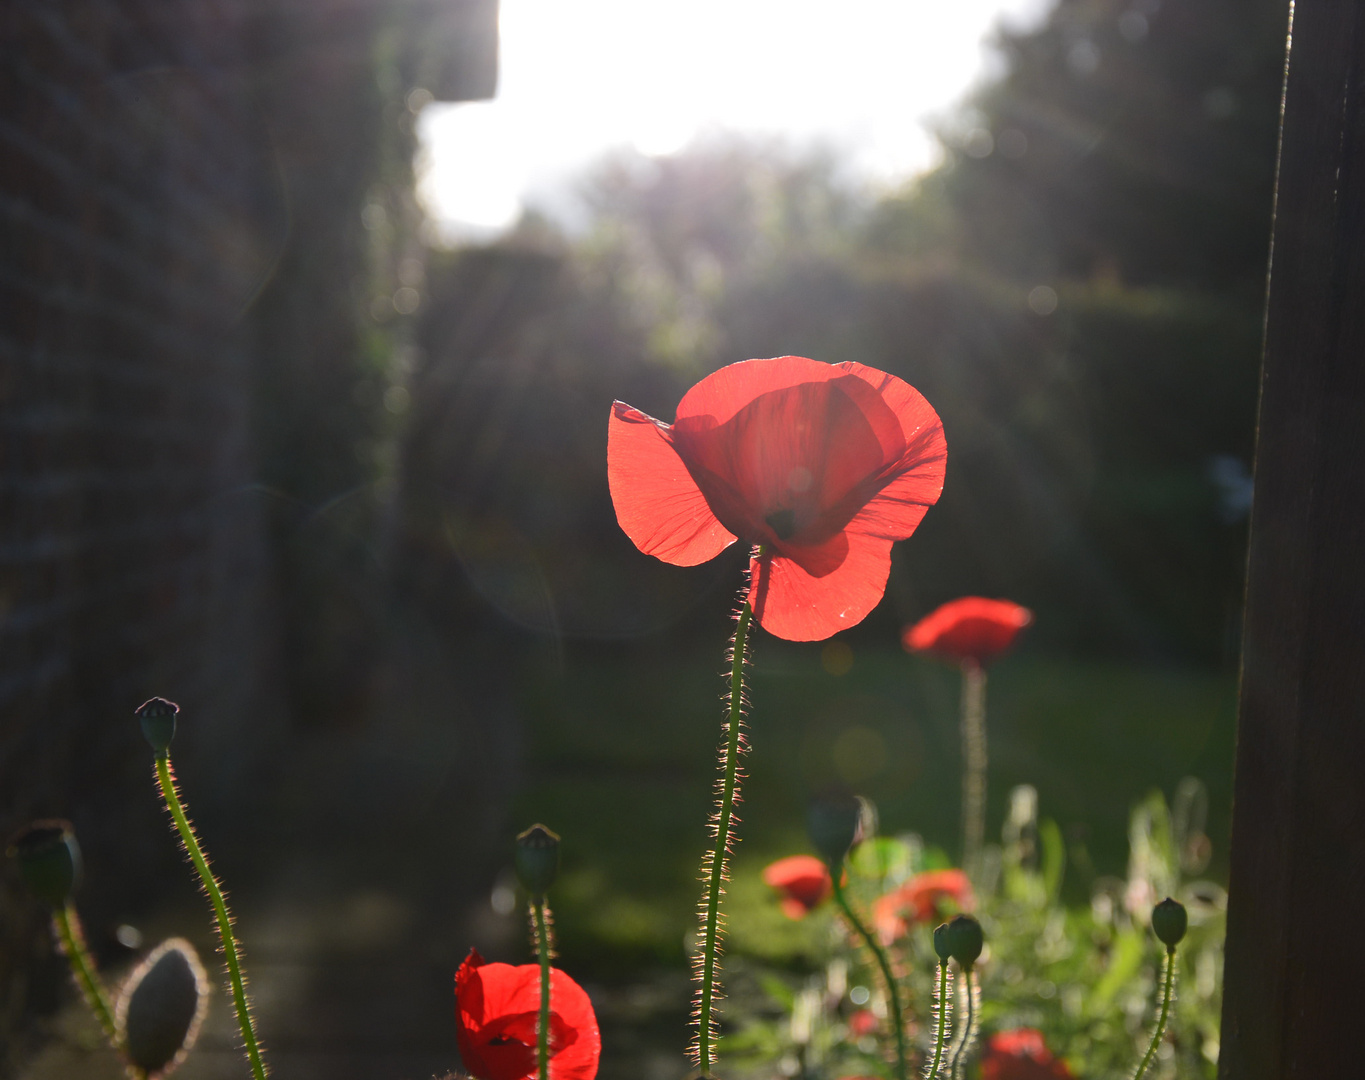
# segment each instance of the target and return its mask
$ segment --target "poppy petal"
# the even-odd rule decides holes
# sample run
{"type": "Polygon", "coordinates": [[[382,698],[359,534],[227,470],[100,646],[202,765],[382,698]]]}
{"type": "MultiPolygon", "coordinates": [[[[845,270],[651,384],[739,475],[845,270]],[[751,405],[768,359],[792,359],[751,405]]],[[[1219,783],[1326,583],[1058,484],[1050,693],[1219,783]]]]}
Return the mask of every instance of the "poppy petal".
{"type": "MultiPolygon", "coordinates": [[[[512,965],[486,962],[473,950],[456,974],[457,1041],[466,1068],[479,1080],[522,1080],[535,1074],[535,1044],[539,1004],[539,965],[512,965]]],[[[593,1008],[585,991],[564,972],[554,967],[551,972],[550,1072],[552,1080],[594,1080],[600,1055],[600,1036],[593,1008]]]]}
{"type": "Polygon", "coordinates": [[[946,442],[941,420],[926,399],[910,385],[892,375],[850,361],[838,366],[873,386],[899,420],[904,448],[887,470],[891,477],[867,502],[848,524],[850,529],[894,540],[909,538],[922,519],[927,507],[936,503],[942,492],[946,465],[946,442]]]}
{"type": "MultiPolygon", "coordinates": [[[[881,600],[890,570],[891,539],[848,531],[836,535],[819,548],[803,549],[795,556],[773,551],[760,559],[751,559],[751,581],[749,601],[762,627],[775,636],[791,641],[820,641],[860,622],[881,600]],[[842,549],[842,558],[834,565],[824,556],[842,549]]],[[[927,508],[919,507],[921,517],[927,508]]]]}
{"type": "Polygon", "coordinates": [[[768,359],[754,359],[730,364],[705,377],[691,388],[680,401],[676,415],[678,421],[692,418],[711,417],[717,426],[724,424],[762,395],[807,383],[825,382],[845,374],[841,367],[798,356],[784,356],[768,359]]]}
{"type": "Polygon", "coordinates": [[[644,413],[618,401],[613,403],[609,426],[608,479],[617,518],[623,530],[641,551],[674,565],[693,566],[712,559],[736,539],[716,517],[672,443],[668,427],[644,413]]]}

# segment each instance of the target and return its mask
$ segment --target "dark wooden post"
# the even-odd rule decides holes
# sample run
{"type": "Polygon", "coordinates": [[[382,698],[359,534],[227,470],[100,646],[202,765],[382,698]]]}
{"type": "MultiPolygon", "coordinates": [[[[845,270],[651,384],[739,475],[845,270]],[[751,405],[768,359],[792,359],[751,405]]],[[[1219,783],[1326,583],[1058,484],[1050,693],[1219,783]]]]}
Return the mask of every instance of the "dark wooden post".
{"type": "Polygon", "coordinates": [[[1232,1080],[1365,1076],[1357,1037],[1365,1010],[1365,544],[1365,5],[1356,0],[1297,0],[1288,70],[1264,361],[1249,564],[1236,780],[1220,1078],[1232,1080]]]}

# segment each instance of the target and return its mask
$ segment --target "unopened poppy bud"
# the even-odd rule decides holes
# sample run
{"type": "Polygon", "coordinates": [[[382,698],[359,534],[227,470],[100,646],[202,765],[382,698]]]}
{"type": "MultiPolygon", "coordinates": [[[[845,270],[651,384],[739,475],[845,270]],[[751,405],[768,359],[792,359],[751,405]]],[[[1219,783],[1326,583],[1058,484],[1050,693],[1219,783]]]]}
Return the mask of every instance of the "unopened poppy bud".
{"type": "Polygon", "coordinates": [[[560,855],[559,849],[560,837],[542,824],[535,824],[517,836],[515,848],[515,866],[518,877],[523,887],[533,897],[543,897],[556,878],[559,869],[560,855]]]}
{"type": "Polygon", "coordinates": [[[183,939],[170,939],[158,946],[130,975],[122,988],[116,1010],[116,1022],[122,1046],[129,1062],[145,1075],[163,1076],[170,1072],[193,1046],[207,1006],[207,978],[193,946],[183,939]]]}
{"type": "Polygon", "coordinates": [[[946,922],[933,929],[933,944],[935,952],[941,961],[946,962],[952,955],[949,932],[949,927],[946,922]]]}
{"type": "Polygon", "coordinates": [[[158,755],[166,754],[175,735],[179,706],[170,701],[159,697],[155,697],[142,704],[136,711],[144,736],[158,755]]]}
{"type": "Polygon", "coordinates": [[[1168,897],[1153,907],[1151,918],[1152,929],[1161,942],[1173,950],[1186,934],[1188,923],[1188,916],[1185,906],[1172,898],[1168,897]]]}
{"type": "Polygon", "coordinates": [[[946,924],[944,935],[949,955],[959,963],[964,970],[970,970],[983,951],[984,937],[980,923],[971,915],[957,915],[946,924]]]}
{"type": "Polygon", "coordinates": [[[34,821],[15,836],[7,853],[17,859],[21,875],[29,889],[40,899],[54,909],[64,908],[70,900],[79,881],[81,870],[80,850],[69,822],[57,818],[34,821]]]}
{"type": "Polygon", "coordinates": [[[807,826],[812,844],[833,870],[838,869],[857,838],[862,815],[862,802],[857,796],[845,791],[831,790],[813,798],[808,805],[807,826]]]}

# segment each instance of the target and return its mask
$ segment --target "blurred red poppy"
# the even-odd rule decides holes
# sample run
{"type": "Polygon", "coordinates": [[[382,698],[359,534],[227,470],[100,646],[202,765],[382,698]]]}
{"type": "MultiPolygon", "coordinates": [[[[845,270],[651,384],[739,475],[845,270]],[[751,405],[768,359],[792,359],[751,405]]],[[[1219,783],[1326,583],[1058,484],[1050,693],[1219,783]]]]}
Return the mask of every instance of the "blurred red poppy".
{"type": "Polygon", "coordinates": [[[713,558],[738,538],[764,548],[764,555],[751,561],[750,605],[765,630],[788,640],[820,640],[861,621],[881,599],[888,575],[892,542],[909,537],[942,490],[947,448],[939,416],[918,392],[896,377],[853,362],[831,365],[797,356],[734,363],[702,379],[681,399],[674,425],[665,424],[619,401],[614,403],[609,426],[608,479],[620,526],[641,551],[676,565],[695,565],[713,558]]]}
{"type": "Polygon", "coordinates": [[[781,910],[791,919],[801,919],[832,894],[832,883],[827,867],[821,859],[808,855],[795,855],[778,860],[768,865],[762,874],[764,882],[783,894],[781,910]]]}
{"type": "Polygon", "coordinates": [[[1037,1029],[1021,1028],[997,1033],[990,1038],[982,1058],[980,1069],[982,1080],[1073,1080],[1073,1076],[1065,1062],[1055,1058],[1046,1047],[1042,1034],[1037,1029]]]}
{"type": "Polygon", "coordinates": [[[974,896],[968,876],[961,869],[943,869],[923,872],[909,879],[896,889],[874,901],[872,907],[872,923],[883,944],[889,945],[906,934],[912,925],[936,921],[947,914],[969,911],[974,907],[974,896]],[[946,908],[945,901],[952,902],[951,913],[946,908]]]}
{"type": "MultiPolygon", "coordinates": [[[[503,963],[488,963],[472,949],[455,976],[456,995],[457,1040],[466,1070],[479,1080],[525,1080],[536,1075],[537,1024],[540,998],[539,967],[533,964],[515,966],[503,963]]],[[[600,1053],[600,1038],[595,1014],[586,992],[563,971],[551,969],[550,1070],[551,1080],[593,1080],[597,1072],[600,1053]]]]}
{"type": "Polygon", "coordinates": [[[902,642],[907,651],[928,652],[958,663],[974,663],[983,667],[1009,649],[1020,632],[1034,621],[1031,610],[1007,600],[995,600],[978,597],[963,597],[947,603],[903,631],[902,642]]]}
{"type": "Polygon", "coordinates": [[[876,1016],[870,1009],[858,1009],[850,1014],[847,1021],[847,1027],[850,1034],[856,1038],[874,1033],[879,1028],[879,1022],[876,1016]]]}

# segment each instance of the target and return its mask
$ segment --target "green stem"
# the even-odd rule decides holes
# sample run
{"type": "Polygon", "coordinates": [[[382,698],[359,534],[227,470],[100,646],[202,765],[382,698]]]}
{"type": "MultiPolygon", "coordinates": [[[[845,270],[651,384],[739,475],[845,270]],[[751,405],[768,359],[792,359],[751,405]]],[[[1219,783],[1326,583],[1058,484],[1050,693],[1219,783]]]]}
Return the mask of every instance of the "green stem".
{"type": "Polygon", "coordinates": [[[1134,1075],[1133,1080],[1141,1080],[1157,1051],[1164,1034],[1168,1019],[1173,992],[1175,969],[1175,949],[1168,946],[1166,969],[1164,981],[1162,1003],[1155,1032],[1148,1048],[1134,1075]]]}
{"type": "Polygon", "coordinates": [[[98,977],[93,960],[89,954],[74,905],[68,903],[64,908],[54,910],[53,918],[74,978],[86,1002],[95,1015],[111,1044],[117,1051],[121,1047],[113,1011],[103,986],[98,977]]]}
{"type": "Polygon", "coordinates": [[[244,1045],[255,1080],[265,1080],[267,1074],[254,1029],[242,973],[239,952],[224,894],[211,870],[206,856],[187,817],[176,788],[168,754],[162,753],[157,756],[156,774],[162,795],[178,829],[182,841],[213,907],[231,985],[233,1001],[244,1045]]]}
{"type": "Polygon", "coordinates": [[[875,957],[885,983],[889,1001],[897,1051],[897,1080],[907,1080],[907,1056],[905,1042],[905,1029],[897,985],[885,952],[862,922],[857,917],[847,899],[841,880],[843,867],[830,867],[833,884],[833,893],[837,903],[846,918],[875,957]]]}
{"type": "Polygon", "coordinates": [[[545,898],[541,896],[533,901],[537,951],[540,969],[540,1000],[537,1030],[537,1056],[539,1080],[549,1080],[549,1053],[551,986],[551,948],[545,898]]]}
{"type": "Polygon", "coordinates": [[[714,849],[711,854],[704,897],[703,934],[698,1011],[697,1057],[701,1076],[710,1078],[714,1059],[714,1006],[717,987],[717,960],[719,933],[719,910],[730,840],[730,831],[737,786],[737,766],[741,745],[740,738],[743,708],[743,672],[747,634],[752,617],[752,609],[746,598],[739,615],[733,642],[726,744],[723,761],[723,777],[714,849]]]}
{"type": "Polygon", "coordinates": [[[960,1074],[959,1069],[966,1053],[974,1039],[976,993],[972,968],[965,968],[964,972],[967,1007],[966,1021],[962,1031],[960,1040],[954,1052],[950,1068],[950,1077],[954,1080],[958,1080],[960,1074]]]}
{"type": "Polygon", "coordinates": [[[963,867],[972,882],[979,884],[983,843],[988,760],[985,720],[985,670],[979,665],[970,661],[962,667],[961,731],[963,748],[962,811],[963,845],[963,867]]]}
{"type": "Polygon", "coordinates": [[[939,1014],[937,1020],[937,1030],[933,1060],[926,1074],[926,1080],[936,1080],[940,1070],[951,1010],[951,1004],[949,994],[949,967],[947,961],[940,960],[939,965],[940,972],[937,993],[939,1008],[939,1014]]]}

